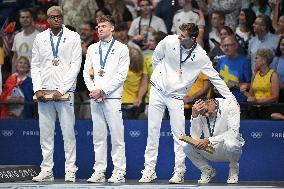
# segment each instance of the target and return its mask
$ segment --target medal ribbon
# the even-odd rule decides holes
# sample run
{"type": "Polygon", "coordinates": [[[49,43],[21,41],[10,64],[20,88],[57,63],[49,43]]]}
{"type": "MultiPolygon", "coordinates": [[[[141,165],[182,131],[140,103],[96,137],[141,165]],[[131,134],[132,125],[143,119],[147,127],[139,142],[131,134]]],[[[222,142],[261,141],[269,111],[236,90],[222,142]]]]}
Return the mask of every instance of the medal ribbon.
{"type": "Polygon", "coordinates": [[[189,59],[194,49],[196,48],[197,44],[195,41],[192,46],[189,50],[189,52],[187,56],[183,61],[182,58],[182,47],[180,44],[180,64],[179,67],[181,71],[181,65],[188,60],[188,57],[189,59]]]}
{"type": "Polygon", "coordinates": [[[53,37],[52,36],[52,32],[50,32],[50,39],[53,55],[53,57],[56,58],[58,57],[58,48],[63,34],[63,30],[59,33],[58,38],[58,40],[56,45],[56,49],[54,46],[53,37]]]}
{"type": "Polygon", "coordinates": [[[99,49],[100,59],[100,63],[101,69],[104,69],[106,61],[110,51],[111,51],[113,45],[115,41],[115,39],[113,38],[109,47],[105,56],[104,60],[103,61],[102,54],[102,50],[101,43],[103,42],[100,42],[99,49]]]}
{"type": "Polygon", "coordinates": [[[213,125],[211,130],[210,123],[210,122],[208,117],[206,117],[207,124],[210,136],[211,138],[213,136],[216,123],[217,116],[219,109],[219,102],[216,100],[214,100],[214,102],[216,107],[214,119],[213,125]]]}

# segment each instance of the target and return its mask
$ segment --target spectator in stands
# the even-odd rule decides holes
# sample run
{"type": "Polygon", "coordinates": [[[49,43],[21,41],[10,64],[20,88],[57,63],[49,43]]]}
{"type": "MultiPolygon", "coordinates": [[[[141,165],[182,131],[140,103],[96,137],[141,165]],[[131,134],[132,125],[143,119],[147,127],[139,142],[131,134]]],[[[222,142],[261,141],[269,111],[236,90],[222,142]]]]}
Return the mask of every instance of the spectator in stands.
{"type": "Polygon", "coordinates": [[[5,1],[7,0],[1,0],[0,3],[0,25],[2,26],[5,22],[7,20],[11,21],[12,20],[16,20],[18,15],[16,13],[21,9],[28,8],[32,8],[34,3],[34,1],[20,0],[12,0],[5,1]]]}
{"type": "Polygon", "coordinates": [[[273,60],[272,64],[270,66],[271,69],[275,70],[278,74],[280,78],[280,87],[279,102],[284,102],[284,36],[282,36],[279,41],[276,51],[275,55],[276,55],[273,60]]]}
{"type": "Polygon", "coordinates": [[[192,6],[192,0],[179,0],[179,4],[182,8],[181,10],[176,13],[173,19],[173,25],[171,30],[173,34],[174,33],[178,34],[180,33],[179,26],[183,23],[195,23],[199,28],[199,34],[197,40],[198,43],[203,46],[203,38],[205,22],[204,16],[202,12],[202,11],[195,9],[192,6]]]}
{"type": "Polygon", "coordinates": [[[264,47],[269,49],[274,53],[276,49],[279,40],[279,36],[276,35],[271,33],[270,31],[271,27],[271,21],[269,17],[265,15],[259,15],[254,22],[253,26],[254,30],[254,32],[256,36],[250,39],[248,49],[248,54],[251,61],[252,72],[255,72],[255,57],[257,50],[264,47]]]}
{"type": "Polygon", "coordinates": [[[225,162],[229,162],[229,173],[227,181],[228,184],[234,184],[238,183],[239,167],[239,163],[238,163],[242,153],[242,147],[245,142],[239,133],[240,123],[240,110],[236,102],[229,99],[216,98],[205,101],[200,100],[196,101],[192,108],[192,117],[191,121],[190,134],[192,138],[197,140],[197,145],[185,144],[184,147],[184,151],[186,155],[201,172],[201,177],[198,181],[199,184],[204,184],[209,183],[216,174],[216,172],[214,168],[208,164],[208,161],[225,162]],[[209,146],[213,146],[215,150],[213,154],[203,151],[209,146]]]}
{"type": "MultiPolygon", "coordinates": [[[[146,117],[147,119],[148,113],[148,107],[150,91],[151,84],[150,83],[150,79],[153,72],[152,60],[153,56],[153,52],[159,42],[164,39],[167,35],[167,34],[161,31],[157,31],[159,32],[153,32],[149,39],[149,49],[151,52],[147,55],[146,55],[144,59],[143,72],[141,83],[139,91],[139,97],[143,97],[145,96],[144,100],[146,105],[145,108],[144,115],[141,117],[146,117]]],[[[143,99],[138,99],[141,100],[143,99]]]]}
{"type": "MultiPolygon", "coordinates": [[[[279,42],[275,55],[274,59],[270,67],[271,68],[277,72],[280,78],[280,84],[279,101],[277,102],[283,103],[284,101],[284,36],[282,36],[279,41],[279,42]]],[[[275,108],[274,113],[270,116],[274,119],[284,119],[284,108],[281,106],[275,108]],[[277,110],[275,109],[277,108],[277,110]]]]}
{"type": "Polygon", "coordinates": [[[7,79],[4,85],[3,92],[0,97],[1,99],[1,103],[8,103],[2,105],[1,114],[0,118],[33,118],[33,105],[28,104],[32,102],[33,90],[32,79],[27,75],[30,71],[30,63],[27,57],[22,56],[18,58],[16,66],[16,72],[11,75],[7,79]],[[28,103],[23,105],[22,103],[28,103]]]}
{"type": "Polygon", "coordinates": [[[48,18],[46,13],[46,9],[42,7],[39,7],[36,11],[36,19],[34,21],[35,27],[38,29],[36,30],[43,31],[49,28],[49,25],[47,21],[48,18]]]}
{"type": "Polygon", "coordinates": [[[74,1],[70,1],[66,0],[64,1],[60,1],[60,3],[59,3],[62,9],[64,14],[63,16],[65,25],[70,25],[76,28],[76,31],[79,31],[81,24],[85,21],[92,20],[90,19],[94,18],[95,13],[98,8],[96,1],[97,0],[90,0],[74,1]]]}
{"type": "Polygon", "coordinates": [[[163,19],[163,20],[165,24],[167,29],[167,33],[170,35],[173,22],[173,18],[177,10],[178,10],[182,7],[179,6],[178,0],[161,0],[157,5],[155,13],[155,15],[163,19]]]}
{"type": "Polygon", "coordinates": [[[129,49],[130,63],[129,70],[125,81],[123,86],[122,99],[122,115],[123,119],[137,119],[139,115],[142,111],[143,105],[142,106],[143,96],[139,96],[139,91],[141,83],[141,80],[143,72],[143,55],[141,51],[139,49],[130,47],[129,49]]]}
{"type": "Polygon", "coordinates": [[[253,29],[253,24],[256,18],[255,12],[250,9],[242,9],[238,17],[239,23],[238,27],[236,29],[236,37],[241,39],[244,43],[244,46],[246,50],[248,49],[248,45],[249,41],[253,35],[254,34],[253,29]]]}
{"type": "Polygon", "coordinates": [[[222,49],[221,45],[221,41],[224,40],[225,37],[230,36],[234,36],[234,33],[232,29],[228,26],[221,26],[218,31],[220,39],[220,43],[215,40],[216,39],[212,39],[210,40],[214,42],[214,47],[208,54],[208,55],[212,61],[214,66],[216,66],[216,65],[220,58],[221,58],[225,55],[224,53],[224,49],[222,49]]]}
{"type": "Polygon", "coordinates": [[[187,95],[188,96],[185,96],[183,100],[185,105],[184,106],[185,111],[184,112],[185,118],[189,118],[190,119],[192,112],[192,108],[191,108],[195,101],[199,99],[211,98],[211,85],[208,77],[206,76],[202,73],[201,72],[197,79],[192,86],[187,95]]]}
{"type": "Polygon", "coordinates": [[[249,6],[254,12],[255,12],[256,16],[261,15],[265,15],[270,17],[271,15],[271,11],[272,11],[269,5],[268,6],[268,1],[266,0],[251,0],[251,2],[249,6]]]}
{"type": "Polygon", "coordinates": [[[279,17],[280,1],[278,0],[268,0],[268,3],[272,11],[270,17],[272,21],[272,24],[275,30],[274,24],[277,24],[277,21],[279,17]],[[276,22],[274,23],[273,21],[275,20],[276,22]]]}
{"type": "Polygon", "coordinates": [[[50,27],[50,29],[44,31],[37,35],[33,45],[33,53],[31,65],[31,74],[33,82],[33,88],[38,101],[39,124],[40,130],[40,143],[42,150],[43,159],[41,165],[41,171],[38,176],[33,177],[33,181],[41,182],[54,180],[52,168],[53,169],[54,164],[53,160],[54,146],[54,132],[57,113],[59,119],[64,140],[65,162],[65,182],[75,182],[77,168],[75,164],[76,158],[76,142],[74,130],[75,119],[74,112],[74,91],[76,87],[76,80],[81,64],[82,55],[81,42],[79,34],[68,29],[63,24],[63,10],[58,6],[52,6],[47,10],[48,20],[50,27]],[[61,97],[66,94],[69,95],[70,99],[66,101],[61,101],[61,97]],[[50,94],[52,96],[52,100],[46,102],[46,94],[50,94]]]}
{"type": "Polygon", "coordinates": [[[222,49],[224,50],[225,56],[220,59],[217,64],[216,69],[219,73],[221,78],[225,81],[230,90],[236,98],[238,102],[246,102],[246,96],[244,96],[240,91],[240,87],[248,89],[251,79],[251,75],[252,75],[250,67],[250,62],[245,56],[238,53],[238,44],[235,37],[233,36],[227,36],[226,38],[222,40],[222,49]]]}
{"type": "Polygon", "coordinates": [[[5,53],[4,55],[3,45],[3,41],[1,37],[0,38],[0,96],[2,92],[2,80],[3,82],[2,77],[2,68],[1,70],[3,63],[4,65],[5,53]]]}
{"type": "MultiPolygon", "coordinates": [[[[211,51],[214,47],[216,44],[220,44],[221,41],[220,36],[220,29],[224,26],[225,20],[225,16],[223,12],[221,11],[214,11],[211,15],[211,28],[206,28],[205,38],[206,42],[205,44],[208,44],[209,42],[209,50],[211,51]]],[[[208,47],[206,48],[208,49],[208,47]]],[[[206,51],[208,52],[210,51],[206,51]]]]}
{"type": "Polygon", "coordinates": [[[139,4],[138,3],[139,11],[141,16],[140,16],[133,20],[130,27],[128,34],[133,42],[137,43],[144,51],[148,48],[148,41],[150,36],[152,32],[157,31],[161,31],[167,34],[167,30],[164,21],[160,18],[152,14],[152,8],[151,10],[152,2],[149,0],[141,0],[139,4]]]}
{"type": "Polygon", "coordinates": [[[83,119],[90,119],[91,117],[91,113],[89,108],[89,104],[81,104],[83,103],[87,103],[90,101],[89,98],[89,93],[87,88],[84,82],[83,73],[84,65],[86,57],[88,47],[96,41],[93,40],[93,36],[95,28],[94,24],[90,21],[85,21],[81,24],[80,29],[81,46],[82,50],[82,61],[79,74],[78,73],[77,79],[77,83],[75,95],[75,102],[79,104],[77,106],[75,109],[75,115],[80,118],[83,119]]]}
{"type": "Polygon", "coordinates": [[[115,28],[115,36],[116,40],[117,40],[126,45],[129,47],[135,48],[141,50],[139,46],[131,40],[129,39],[128,32],[128,26],[126,22],[120,22],[122,23],[118,23],[115,28]]]}
{"type": "Polygon", "coordinates": [[[242,90],[244,94],[248,97],[247,100],[250,103],[254,104],[255,103],[259,105],[251,105],[249,112],[249,118],[256,119],[270,119],[270,116],[273,111],[271,103],[274,103],[278,101],[280,84],[279,77],[276,71],[275,71],[269,67],[273,60],[273,54],[271,50],[267,49],[259,49],[256,53],[255,60],[257,72],[253,75],[250,88],[248,93],[246,90],[242,90]]]}
{"type": "Polygon", "coordinates": [[[276,35],[277,33],[280,37],[284,36],[284,15],[281,15],[278,20],[276,30],[276,35]]]}
{"type": "Polygon", "coordinates": [[[32,47],[34,40],[36,36],[39,32],[35,27],[33,24],[32,10],[28,9],[21,9],[19,12],[19,21],[21,25],[22,29],[22,31],[16,34],[14,40],[12,48],[13,53],[14,52],[12,60],[12,73],[13,73],[17,70],[15,70],[18,57],[22,56],[26,56],[31,62],[32,54],[32,47]]]}
{"type": "Polygon", "coordinates": [[[209,1],[208,2],[208,7],[209,13],[213,13],[215,11],[222,11],[225,15],[225,21],[224,25],[230,26],[231,28],[235,29],[237,26],[237,18],[239,14],[241,8],[241,4],[239,0],[211,0],[209,1]]]}
{"type": "Polygon", "coordinates": [[[105,9],[106,7],[108,9],[115,20],[116,23],[124,22],[128,23],[128,25],[129,27],[131,23],[133,19],[133,18],[131,13],[126,6],[126,5],[124,0],[104,0],[105,5],[105,9]]]}

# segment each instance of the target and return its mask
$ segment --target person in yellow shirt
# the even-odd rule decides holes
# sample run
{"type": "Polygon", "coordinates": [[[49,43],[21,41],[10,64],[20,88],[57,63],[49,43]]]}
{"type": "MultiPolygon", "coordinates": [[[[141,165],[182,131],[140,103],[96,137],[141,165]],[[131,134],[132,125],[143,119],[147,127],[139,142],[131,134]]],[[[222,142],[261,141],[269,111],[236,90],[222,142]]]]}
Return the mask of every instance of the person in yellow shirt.
{"type": "Polygon", "coordinates": [[[141,107],[141,104],[143,96],[139,96],[139,91],[141,83],[141,81],[143,73],[143,57],[142,52],[138,49],[129,47],[130,63],[128,74],[123,86],[122,99],[122,115],[123,119],[135,119],[139,116],[139,112],[141,107]]]}
{"type": "Polygon", "coordinates": [[[199,76],[197,79],[190,90],[189,91],[187,96],[185,96],[183,100],[185,105],[184,106],[184,114],[187,119],[191,117],[191,108],[194,102],[199,99],[201,98],[205,98],[209,99],[210,98],[212,93],[211,90],[211,84],[207,76],[202,73],[201,72],[199,76]]]}
{"type": "Polygon", "coordinates": [[[248,103],[257,104],[259,105],[254,105],[249,107],[250,109],[249,114],[249,118],[254,119],[270,119],[270,116],[273,111],[271,104],[277,102],[279,97],[280,84],[280,80],[277,72],[269,67],[273,60],[273,54],[271,50],[263,48],[264,49],[259,49],[256,53],[255,61],[256,65],[256,73],[252,77],[251,86],[249,92],[244,91],[246,90],[239,89],[248,97],[247,99],[248,103]]]}

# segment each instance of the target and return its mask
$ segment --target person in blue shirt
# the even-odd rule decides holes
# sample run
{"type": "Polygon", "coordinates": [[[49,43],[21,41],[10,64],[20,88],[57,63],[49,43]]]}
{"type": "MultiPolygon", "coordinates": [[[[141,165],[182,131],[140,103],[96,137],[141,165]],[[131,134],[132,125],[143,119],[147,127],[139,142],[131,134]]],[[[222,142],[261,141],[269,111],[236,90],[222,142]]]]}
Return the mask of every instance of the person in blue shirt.
{"type": "Polygon", "coordinates": [[[222,45],[220,46],[224,49],[225,56],[220,59],[217,64],[216,69],[219,73],[221,78],[225,81],[230,90],[236,98],[238,102],[244,102],[246,101],[246,97],[240,92],[240,87],[244,87],[246,86],[248,87],[250,83],[252,72],[251,74],[250,64],[249,60],[244,56],[239,54],[237,50],[238,49],[238,45],[236,40],[234,36],[228,36],[222,41],[222,45]]]}

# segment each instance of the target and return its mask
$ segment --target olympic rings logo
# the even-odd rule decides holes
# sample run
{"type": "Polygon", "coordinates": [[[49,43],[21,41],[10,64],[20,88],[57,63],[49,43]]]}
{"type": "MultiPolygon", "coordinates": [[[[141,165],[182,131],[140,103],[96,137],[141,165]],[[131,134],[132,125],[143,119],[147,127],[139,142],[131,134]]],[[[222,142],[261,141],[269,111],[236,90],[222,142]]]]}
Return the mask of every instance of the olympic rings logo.
{"type": "Polygon", "coordinates": [[[251,132],[251,137],[255,139],[259,139],[262,138],[263,133],[261,132],[251,132]]]}
{"type": "Polygon", "coordinates": [[[141,131],[139,130],[131,130],[133,131],[129,131],[129,135],[133,138],[136,138],[140,136],[141,135],[141,131]]]}
{"type": "Polygon", "coordinates": [[[14,131],[12,130],[2,130],[1,133],[3,136],[8,137],[12,136],[14,133],[14,131]]]}

